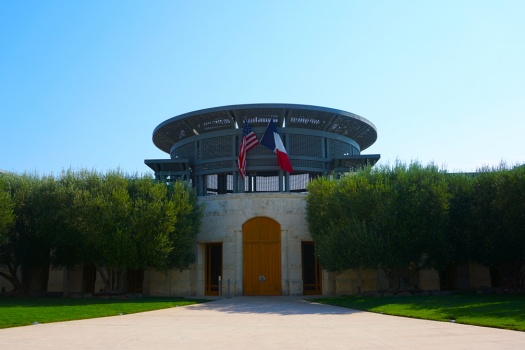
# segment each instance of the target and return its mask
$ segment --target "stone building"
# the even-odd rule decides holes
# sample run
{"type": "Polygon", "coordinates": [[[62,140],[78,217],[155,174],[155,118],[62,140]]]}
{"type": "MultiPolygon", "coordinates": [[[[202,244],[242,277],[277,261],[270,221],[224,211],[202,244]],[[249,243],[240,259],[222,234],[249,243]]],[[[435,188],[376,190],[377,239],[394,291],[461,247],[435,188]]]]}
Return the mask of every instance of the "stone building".
{"type": "MultiPolygon", "coordinates": [[[[330,174],[334,176],[368,165],[374,165],[381,157],[377,154],[367,155],[360,153],[377,141],[377,130],[371,122],[355,114],[335,109],[306,105],[284,104],[248,104],[213,108],[186,113],[167,120],[156,127],[153,133],[153,144],[169,155],[169,159],[147,159],[144,163],[153,170],[157,179],[166,182],[181,179],[193,184],[204,207],[204,215],[195,250],[196,260],[187,271],[158,272],[152,269],[127,271],[127,290],[153,296],[258,295],[316,295],[353,294],[387,288],[387,283],[376,270],[353,270],[337,274],[320,269],[314,249],[314,244],[306,223],[306,189],[308,182],[317,177],[330,174]],[[260,144],[247,152],[245,178],[239,174],[238,163],[239,150],[243,140],[243,123],[247,121],[259,141],[265,132],[270,121],[274,123],[293,167],[292,173],[280,169],[276,154],[260,144]]],[[[444,272],[422,271],[410,283],[421,289],[434,290],[443,288],[466,289],[491,285],[489,270],[471,263],[459,266],[452,266],[444,272]]],[[[47,291],[67,291],[75,293],[91,293],[99,291],[104,286],[92,265],[73,270],[51,269],[47,291]]],[[[7,286],[0,276],[0,287],[7,286]]]]}
{"type": "MultiPolygon", "coordinates": [[[[220,283],[223,295],[277,295],[336,294],[346,281],[338,282],[336,276],[320,269],[314,251],[314,245],[306,224],[305,193],[308,182],[318,176],[341,173],[369,164],[373,165],[380,159],[379,154],[365,155],[361,153],[378,139],[376,128],[370,121],[351,113],[323,107],[286,104],[249,104],[205,109],[177,116],[162,123],[154,130],[153,141],[156,146],[170,155],[170,159],[145,160],[145,164],[153,170],[157,179],[164,181],[180,179],[192,182],[206,211],[201,230],[198,235],[197,260],[190,270],[167,275],[150,271],[144,277],[144,293],[155,295],[213,295],[219,293],[220,283]],[[275,124],[294,170],[290,173],[280,169],[275,152],[260,145],[249,151],[246,158],[246,175],[243,179],[239,172],[237,161],[243,135],[243,123],[247,122],[260,140],[271,120],[275,124]]],[[[364,271],[360,276],[364,282],[363,288],[377,284],[377,273],[364,271]]]]}

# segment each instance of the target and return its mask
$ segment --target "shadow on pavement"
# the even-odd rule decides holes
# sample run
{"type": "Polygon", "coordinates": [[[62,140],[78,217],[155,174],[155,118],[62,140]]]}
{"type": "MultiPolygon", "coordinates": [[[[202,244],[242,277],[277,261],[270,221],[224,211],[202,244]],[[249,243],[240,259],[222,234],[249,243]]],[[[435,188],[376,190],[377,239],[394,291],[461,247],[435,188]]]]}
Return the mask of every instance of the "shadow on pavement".
{"type": "Polygon", "coordinates": [[[222,312],[227,313],[275,314],[284,316],[291,315],[306,315],[310,314],[333,315],[345,315],[363,312],[356,310],[348,309],[335,306],[321,304],[310,302],[303,297],[282,297],[278,296],[272,297],[253,297],[243,296],[229,299],[219,299],[206,303],[188,306],[197,310],[222,312]]]}

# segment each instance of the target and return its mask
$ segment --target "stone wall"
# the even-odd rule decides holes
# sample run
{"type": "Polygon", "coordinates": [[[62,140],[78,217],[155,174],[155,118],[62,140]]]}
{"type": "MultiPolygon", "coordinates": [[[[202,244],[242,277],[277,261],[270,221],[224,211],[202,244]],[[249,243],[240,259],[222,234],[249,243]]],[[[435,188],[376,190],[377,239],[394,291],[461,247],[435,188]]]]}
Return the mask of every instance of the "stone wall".
{"type": "Polygon", "coordinates": [[[440,288],[440,279],[438,271],[434,269],[429,269],[427,270],[423,270],[419,271],[419,283],[418,288],[424,290],[439,290],[440,288]]]}
{"type": "Polygon", "coordinates": [[[196,281],[192,278],[195,274],[193,269],[185,270],[186,271],[173,270],[166,272],[161,272],[153,270],[147,270],[144,274],[144,285],[143,294],[153,296],[164,296],[175,297],[184,296],[199,295],[195,289],[196,281]]]}
{"type": "Polygon", "coordinates": [[[482,287],[488,287],[492,286],[491,282],[490,269],[486,267],[476,263],[471,262],[469,263],[470,275],[470,279],[469,281],[470,285],[470,289],[476,289],[482,287]]]}
{"type": "Polygon", "coordinates": [[[378,271],[371,269],[352,269],[335,275],[335,294],[340,295],[353,295],[360,294],[367,291],[375,291],[381,289],[380,278],[378,271]]]}
{"type": "Polygon", "coordinates": [[[61,268],[50,268],[49,273],[47,291],[50,292],[62,292],[64,289],[64,282],[65,278],[67,281],[67,276],[65,273],[65,269],[61,268]]]}
{"type": "Polygon", "coordinates": [[[201,230],[197,237],[199,245],[199,257],[195,266],[196,279],[191,282],[195,284],[192,289],[199,295],[204,294],[204,263],[203,252],[205,243],[223,242],[223,295],[227,294],[227,281],[230,280],[230,290],[233,296],[243,294],[242,265],[242,225],[247,221],[255,217],[267,217],[279,222],[281,229],[282,295],[302,295],[302,278],[301,241],[312,241],[306,222],[306,208],[305,193],[247,193],[200,197],[199,200],[205,207],[201,230]]]}

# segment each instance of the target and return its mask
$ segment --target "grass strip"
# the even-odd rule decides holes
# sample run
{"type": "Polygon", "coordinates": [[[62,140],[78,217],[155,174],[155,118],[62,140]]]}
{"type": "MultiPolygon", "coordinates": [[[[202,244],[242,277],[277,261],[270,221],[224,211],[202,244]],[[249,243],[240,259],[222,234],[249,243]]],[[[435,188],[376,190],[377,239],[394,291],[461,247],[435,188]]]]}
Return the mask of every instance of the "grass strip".
{"type": "Polygon", "coordinates": [[[359,310],[385,314],[431,320],[507,329],[512,330],[525,331],[525,295],[482,295],[466,293],[446,296],[423,296],[401,297],[363,297],[351,296],[311,299],[311,301],[359,310]]]}
{"type": "Polygon", "coordinates": [[[142,312],[188,305],[205,302],[210,300],[198,299],[170,298],[160,298],[150,297],[138,299],[119,300],[109,299],[75,299],[43,297],[45,298],[0,298],[0,328],[14,327],[34,324],[35,322],[40,323],[47,323],[91,318],[112,316],[142,312]]]}

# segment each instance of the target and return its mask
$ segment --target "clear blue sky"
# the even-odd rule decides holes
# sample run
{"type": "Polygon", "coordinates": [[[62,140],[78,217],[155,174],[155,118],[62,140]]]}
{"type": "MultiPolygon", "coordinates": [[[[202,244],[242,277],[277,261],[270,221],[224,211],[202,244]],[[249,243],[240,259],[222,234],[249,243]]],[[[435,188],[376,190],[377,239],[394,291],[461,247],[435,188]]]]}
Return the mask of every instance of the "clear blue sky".
{"type": "Polygon", "coordinates": [[[525,1],[460,0],[412,1],[371,0],[353,1],[130,1],[26,1],[0,0],[0,169],[17,172],[59,173],[64,169],[95,169],[103,172],[119,167],[127,173],[149,173],[143,159],[169,158],[152,144],[152,132],[157,125],[171,117],[194,110],[233,104],[258,103],[293,103],[323,106],[353,112],[373,122],[378,129],[378,141],[363,154],[382,154],[381,164],[417,160],[425,164],[432,161],[452,171],[472,171],[484,165],[498,165],[502,159],[511,165],[525,163],[525,1]]]}

